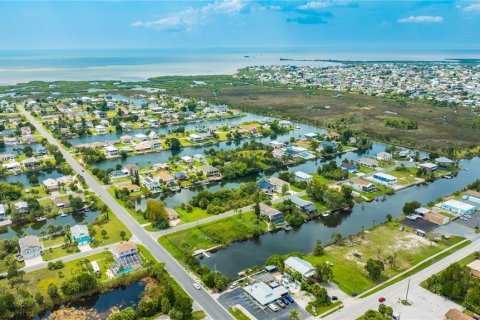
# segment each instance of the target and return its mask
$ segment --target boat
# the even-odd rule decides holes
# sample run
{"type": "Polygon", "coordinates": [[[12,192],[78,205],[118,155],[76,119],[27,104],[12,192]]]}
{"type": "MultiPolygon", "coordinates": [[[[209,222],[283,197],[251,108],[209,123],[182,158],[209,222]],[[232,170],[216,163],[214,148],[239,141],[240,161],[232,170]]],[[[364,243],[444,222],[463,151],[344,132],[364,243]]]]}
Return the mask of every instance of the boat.
{"type": "Polygon", "coordinates": [[[38,222],[45,221],[48,219],[44,216],[40,217],[39,217],[35,220],[38,222]]]}
{"type": "Polygon", "coordinates": [[[286,225],[286,227],[285,225],[283,229],[286,231],[288,231],[292,230],[292,227],[290,225],[286,225]]]}
{"type": "Polygon", "coordinates": [[[67,217],[68,215],[66,213],[62,212],[60,215],[60,217],[67,217]]]}
{"type": "Polygon", "coordinates": [[[329,213],[323,213],[322,216],[324,217],[328,217],[329,215],[329,213]]]}

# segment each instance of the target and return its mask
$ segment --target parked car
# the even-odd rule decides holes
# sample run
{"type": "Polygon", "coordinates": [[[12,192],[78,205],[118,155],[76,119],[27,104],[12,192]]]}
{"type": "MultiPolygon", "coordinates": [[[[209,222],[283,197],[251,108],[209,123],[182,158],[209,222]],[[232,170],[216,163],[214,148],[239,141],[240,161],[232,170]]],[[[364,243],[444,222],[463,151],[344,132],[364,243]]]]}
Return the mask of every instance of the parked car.
{"type": "Polygon", "coordinates": [[[333,301],[337,301],[338,299],[338,297],[336,296],[331,296],[331,300],[333,301]]]}
{"type": "Polygon", "coordinates": [[[294,303],[295,302],[293,298],[288,294],[284,297],[291,303],[294,303]]]}
{"type": "Polygon", "coordinates": [[[277,306],[273,303],[272,303],[268,305],[269,309],[273,311],[273,312],[277,312],[279,310],[277,306]]]}
{"type": "Polygon", "coordinates": [[[193,283],[193,286],[198,290],[202,289],[201,288],[201,286],[197,283],[193,283]]]}
{"type": "Polygon", "coordinates": [[[232,282],[234,283],[231,283],[229,287],[231,288],[229,289],[233,289],[237,287],[238,285],[238,283],[236,282],[232,282]]]}
{"type": "Polygon", "coordinates": [[[289,305],[290,303],[286,297],[282,297],[282,300],[285,305],[289,305]]]}
{"type": "Polygon", "coordinates": [[[280,299],[276,301],[276,304],[282,308],[285,308],[286,306],[281,299],[280,299]]]}
{"type": "Polygon", "coordinates": [[[381,303],[385,302],[386,299],[383,297],[381,297],[377,300],[381,303]]]}

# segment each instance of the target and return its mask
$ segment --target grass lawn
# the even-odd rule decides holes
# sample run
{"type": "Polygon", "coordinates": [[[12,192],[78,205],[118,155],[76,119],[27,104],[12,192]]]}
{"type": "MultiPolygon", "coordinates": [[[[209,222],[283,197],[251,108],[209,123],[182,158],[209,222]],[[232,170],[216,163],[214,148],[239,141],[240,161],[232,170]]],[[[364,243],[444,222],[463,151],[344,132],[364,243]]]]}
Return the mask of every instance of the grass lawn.
{"type": "Polygon", "coordinates": [[[397,178],[397,180],[399,184],[404,184],[404,185],[416,182],[416,177],[414,173],[413,173],[409,170],[393,170],[386,173],[397,178]]]}
{"type": "Polygon", "coordinates": [[[229,313],[234,316],[235,319],[240,320],[250,320],[250,318],[244,314],[241,310],[234,307],[229,307],[231,308],[228,308],[229,313]]]}
{"type": "Polygon", "coordinates": [[[137,213],[134,209],[126,208],[125,203],[121,200],[116,198],[115,195],[114,188],[116,187],[109,187],[107,190],[108,193],[127,211],[130,215],[136,219],[138,223],[143,225],[144,224],[149,223],[149,221],[144,218],[143,215],[137,213]]]}
{"type": "MultiPolygon", "coordinates": [[[[0,273],[7,272],[7,268],[8,269],[5,263],[6,259],[11,256],[11,257],[15,257],[15,254],[10,254],[5,257],[6,258],[0,259],[0,273]]],[[[25,263],[23,262],[17,262],[18,269],[25,266],[25,263]]]]}
{"type": "Polygon", "coordinates": [[[123,241],[120,235],[121,230],[126,232],[125,240],[131,238],[131,233],[128,229],[113,213],[109,213],[109,219],[106,223],[102,224],[97,224],[93,225],[94,229],[96,233],[94,237],[99,243],[100,247],[101,246],[123,241]],[[107,231],[105,238],[101,234],[102,229],[107,231]]]}
{"type": "Polygon", "coordinates": [[[337,181],[330,179],[326,178],[323,176],[316,173],[313,173],[312,175],[314,179],[321,182],[323,184],[331,184],[337,182],[337,181]]]}
{"type": "Polygon", "coordinates": [[[312,200],[308,195],[304,195],[304,196],[299,197],[304,200],[311,201],[313,203],[317,210],[317,213],[321,213],[328,210],[328,208],[323,204],[319,202],[312,200]]]}
{"type": "MultiPolygon", "coordinates": [[[[187,255],[191,255],[195,250],[202,249],[207,249],[219,245],[226,245],[237,240],[241,240],[253,235],[256,219],[253,212],[247,212],[242,214],[229,217],[195,227],[180,231],[164,236],[159,239],[159,243],[163,246],[177,259],[181,261],[187,255]]],[[[260,226],[262,231],[266,230],[267,224],[262,219],[260,226]]]]}
{"type": "Polygon", "coordinates": [[[64,243],[64,239],[65,240],[63,236],[58,236],[60,237],[56,237],[49,239],[45,239],[45,238],[41,240],[41,242],[45,248],[47,248],[56,245],[64,243]]]}
{"type": "Polygon", "coordinates": [[[192,222],[206,218],[212,216],[206,212],[206,210],[196,207],[192,207],[192,211],[188,213],[185,209],[181,209],[181,207],[178,207],[174,209],[179,213],[181,221],[185,223],[192,222]]]}
{"type": "Polygon", "coordinates": [[[411,230],[399,231],[397,222],[393,222],[384,224],[365,232],[364,239],[359,235],[346,240],[340,244],[336,244],[326,247],[325,254],[321,256],[306,256],[305,259],[315,265],[328,261],[333,263],[333,267],[334,281],[339,285],[340,289],[348,294],[363,292],[371,287],[388,279],[417,264],[423,260],[463,240],[461,237],[452,237],[435,243],[421,237],[415,235],[411,230]],[[385,264],[385,270],[377,281],[372,280],[364,269],[364,266],[369,258],[376,259],[385,260],[392,252],[396,252],[395,265],[391,265],[385,264]]]}
{"type": "Polygon", "coordinates": [[[316,316],[324,313],[342,304],[342,302],[340,301],[337,301],[333,302],[329,305],[325,305],[315,306],[315,307],[314,311],[311,305],[307,306],[306,311],[312,315],[312,316],[316,316]]]}
{"type": "Polygon", "coordinates": [[[79,252],[81,251],[76,248],[72,248],[72,247],[65,249],[61,247],[56,247],[58,248],[52,248],[45,251],[43,255],[43,259],[44,261],[48,261],[60,258],[69,255],[74,254],[79,252]]]}

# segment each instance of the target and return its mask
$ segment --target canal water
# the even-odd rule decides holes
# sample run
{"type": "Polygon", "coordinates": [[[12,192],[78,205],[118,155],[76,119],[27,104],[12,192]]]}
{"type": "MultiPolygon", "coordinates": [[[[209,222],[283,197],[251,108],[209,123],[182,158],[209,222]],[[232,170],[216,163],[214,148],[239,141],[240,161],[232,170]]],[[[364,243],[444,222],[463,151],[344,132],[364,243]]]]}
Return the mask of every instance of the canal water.
{"type": "Polygon", "coordinates": [[[0,240],[5,239],[11,239],[17,237],[21,237],[25,235],[32,235],[41,236],[42,231],[47,229],[48,225],[58,226],[59,225],[65,226],[66,225],[73,226],[77,224],[93,223],[96,217],[100,216],[100,211],[86,211],[81,213],[74,213],[68,214],[65,218],[58,215],[54,218],[50,218],[44,221],[24,224],[19,224],[11,225],[0,227],[0,240]]]}
{"type": "MultiPolygon", "coordinates": [[[[144,290],[146,286],[145,282],[140,281],[130,285],[117,288],[111,291],[90,296],[80,300],[72,302],[65,307],[93,311],[91,317],[97,319],[106,319],[110,313],[112,309],[117,309],[121,310],[129,307],[136,308],[141,299],[144,290]]],[[[44,313],[34,318],[35,320],[46,319],[55,311],[63,308],[65,306],[59,306],[58,308],[44,312],[44,313]]]]}
{"type": "Polygon", "coordinates": [[[7,183],[22,182],[23,186],[27,187],[31,185],[28,178],[32,174],[36,174],[40,185],[41,185],[42,181],[49,178],[56,179],[65,175],[55,169],[44,169],[46,170],[41,170],[29,172],[23,172],[17,175],[10,175],[0,176],[0,182],[9,182],[7,183]]]}
{"type": "Polygon", "coordinates": [[[410,201],[419,201],[424,205],[428,203],[462,188],[480,178],[480,158],[476,157],[470,160],[460,160],[460,165],[469,171],[461,171],[454,179],[441,179],[425,185],[416,186],[399,191],[393,195],[387,197],[385,201],[366,203],[354,206],[350,212],[336,214],[310,222],[288,232],[284,231],[262,235],[257,239],[234,243],[228,247],[212,254],[210,258],[203,259],[202,263],[229,276],[234,276],[243,269],[256,265],[263,265],[268,257],[274,254],[284,254],[294,251],[299,251],[307,253],[311,252],[318,238],[325,244],[329,242],[333,232],[338,232],[344,237],[360,232],[363,225],[366,229],[386,220],[386,215],[390,214],[395,217],[401,214],[404,203],[410,201]]]}

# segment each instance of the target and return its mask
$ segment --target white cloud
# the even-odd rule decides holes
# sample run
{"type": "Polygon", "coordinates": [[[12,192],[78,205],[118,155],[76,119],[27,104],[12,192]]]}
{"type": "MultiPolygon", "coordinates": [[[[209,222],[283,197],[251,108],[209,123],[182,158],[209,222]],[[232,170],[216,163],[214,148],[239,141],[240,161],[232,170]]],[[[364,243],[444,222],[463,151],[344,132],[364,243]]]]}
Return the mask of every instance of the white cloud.
{"type": "Polygon", "coordinates": [[[298,9],[303,10],[319,10],[334,6],[344,6],[352,4],[352,0],[319,0],[315,1],[310,1],[298,6],[298,9]]]}
{"type": "Polygon", "coordinates": [[[245,0],[220,0],[198,8],[189,8],[171,15],[154,20],[148,21],[138,21],[131,24],[132,27],[139,27],[163,30],[177,30],[191,31],[195,25],[204,21],[212,14],[234,15],[242,11],[248,4],[245,0]]]}
{"type": "Polygon", "coordinates": [[[480,2],[475,2],[463,8],[464,13],[465,12],[476,13],[480,13],[480,2]]]}
{"type": "Polygon", "coordinates": [[[441,16],[430,16],[423,15],[419,16],[411,16],[399,19],[398,18],[398,22],[403,23],[442,23],[445,19],[441,16]]]}

